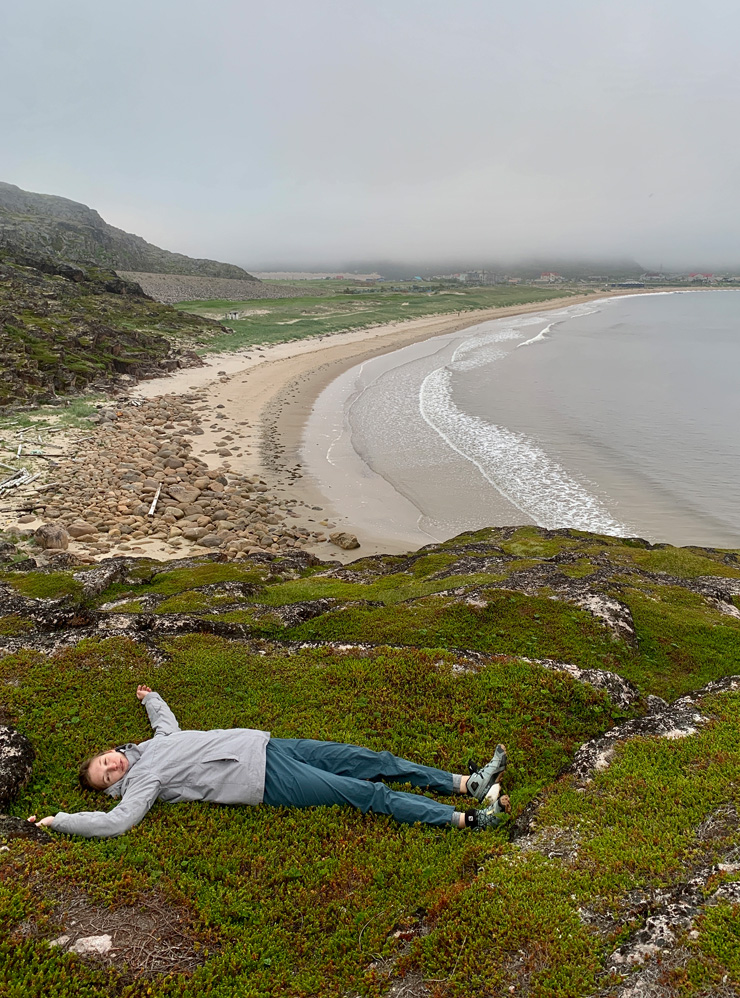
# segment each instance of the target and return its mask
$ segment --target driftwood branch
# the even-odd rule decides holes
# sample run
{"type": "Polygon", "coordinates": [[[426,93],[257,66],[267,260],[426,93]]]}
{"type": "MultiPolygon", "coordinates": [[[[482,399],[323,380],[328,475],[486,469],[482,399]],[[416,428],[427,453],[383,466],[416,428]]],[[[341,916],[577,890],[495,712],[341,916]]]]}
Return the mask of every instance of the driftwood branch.
{"type": "Polygon", "coordinates": [[[34,502],[32,503],[28,503],[24,505],[11,507],[6,507],[0,508],[0,514],[12,512],[28,512],[37,509],[45,509],[48,504],[43,502],[34,502]]]}
{"type": "Polygon", "coordinates": [[[161,482],[157,490],[148,512],[148,516],[153,516],[161,493],[162,485],[161,482]]]}

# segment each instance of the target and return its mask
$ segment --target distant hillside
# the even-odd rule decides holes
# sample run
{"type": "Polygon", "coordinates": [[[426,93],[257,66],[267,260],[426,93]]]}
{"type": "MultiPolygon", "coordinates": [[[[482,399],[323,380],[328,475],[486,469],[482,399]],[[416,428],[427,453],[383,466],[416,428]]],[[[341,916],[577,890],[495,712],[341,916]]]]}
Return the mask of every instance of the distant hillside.
{"type": "Polygon", "coordinates": [[[351,276],[377,272],[390,281],[403,280],[417,275],[428,279],[437,275],[482,270],[495,274],[521,278],[527,280],[539,277],[543,271],[553,271],[569,279],[598,275],[615,279],[635,278],[645,272],[645,265],[628,258],[568,258],[551,256],[515,260],[503,258],[494,259],[479,257],[465,257],[406,260],[371,259],[320,261],[315,260],[263,261],[258,269],[264,274],[281,271],[301,272],[306,271],[351,276]]]}
{"type": "Polygon", "coordinates": [[[27,192],[14,185],[0,182],[0,247],[25,254],[41,255],[65,262],[94,264],[115,270],[228,278],[258,282],[256,278],[237,266],[204,259],[196,259],[159,248],[141,238],[106,223],[96,211],[83,204],[58,196],[27,192]]]}
{"type": "Polygon", "coordinates": [[[116,272],[125,280],[134,282],[140,286],[144,292],[159,302],[170,304],[181,302],[221,300],[242,301],[252,299],[271,299],[301,297],[307,293],[307,289],[292,285],[280,285],[254,280],[236,280],[227,278],[176,274],[144,273],[120,269],[116,272]]]}

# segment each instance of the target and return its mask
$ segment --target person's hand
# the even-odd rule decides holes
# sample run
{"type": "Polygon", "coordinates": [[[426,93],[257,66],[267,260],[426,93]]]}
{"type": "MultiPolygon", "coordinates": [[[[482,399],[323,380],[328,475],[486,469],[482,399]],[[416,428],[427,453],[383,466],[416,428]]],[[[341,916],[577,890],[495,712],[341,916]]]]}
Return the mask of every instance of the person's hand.
{"type": "Polygon", "coordinates": [[[143,685],[139,685],[136,691],[136,695],[139,701],[142,701],[147,694],[153,692],[149,686],[143,685]]]}
{"type": "Polygon", "coordinates": [[[50,828],[53,826],[54,816],[48,816],[41,819],[37,819],[36,815],[31,815],[27,820],[31,823],[41,827],[45,827],[50,828]]]}

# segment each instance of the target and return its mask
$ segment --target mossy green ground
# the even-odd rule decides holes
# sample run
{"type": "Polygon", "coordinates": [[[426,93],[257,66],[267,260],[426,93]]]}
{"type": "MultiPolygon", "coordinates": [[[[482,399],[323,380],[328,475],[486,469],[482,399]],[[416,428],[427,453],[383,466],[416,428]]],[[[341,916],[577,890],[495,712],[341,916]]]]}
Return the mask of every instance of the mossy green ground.
{"type": "Polygon", "coordinates": [[[175,307],[181,311],[224,322],[232,333],[203,329],[193,341],[211,350],[230,350],[262,343],[281,342],[439,314],[458,313],[540,302],[572,295],[572,291],[524,286],[477,287],[421,293],[409,290],[398,292],[379,289],[369,294],[356,295],[344,294],[344,282],[318,282],[319,287],[307,287],[305,297],[238,301],[221,300],[182,302],[175,307]],[[227,319],[226,314],[237,310],[242,318],[227,319]]]}
{"type": "MultiPolygon", "coordinates": [[[[106,591],[84,599],[71,573],[5,575],[17,596],[52,590],[87,613],[115,614],[144,605],[162,616],[186,613],[208,625],[241,620],[244,640],[200,633],[157,638],[149,648],[128,638],[90,639],[50,655],[28,648],[0,659],[0,704],[35,744],[38,755],[32,782],[11,807],[15,815],[95,808],[100,801],[76,788],[75,765],[89,750],[148,735],[147,717],[133,696],[137,682],[159,689],[185,727],[255,726],[282,736],[352,741],[464,773],[468,758],[487,759],[498,740],[507,742],[512,765],[506,779],[516,813],[540,792],[545,798],[538,825],[557,828],[579,846],[570,861],[517,849],[502,832],[482,834],[395,824],[391,819],[339,809],[298,810],[158,804],[139,826],[121,839],[92,841],[55,836],[47,848],[15,841],[0,859],[0,920],[8,929],[0,948],[0,992],[18,998],[30,995],[283,996],[385,995],[397,976],[425,984],[428,995],[481,996],[519,992],[543,998],[590,995],[609,984],[609,956],[631,928],[618,922],[623,898],[630,889],[671,886],[740,842],[700,840],[696,827],[720,804],[740,804],[740,695],[726,694],[706,705],[714,720],[683,740],[635,739],[583,793],[557,776],[580,744],[625,717],[600,691],[522,659],[547,658],[622,673],[646,692],[671,697],[740,670],[740,621],[697,590],[703,577],[740,581],[736,552],[653,548],[608,537],[526,529],[478,531],[408,557],[363,559],[341,569],[286,561],[222,563],[206,558],[172,568],[143,560],[106,591]],[[140,976],[117,965],[111,970],[47,948],[60,929],[51,916],[55,896],[75,887],[102,906],[134,905],[153,893],[187,913],[202,949],[202,965],[192,973],[140,976]],[[636,638],[631,642],[565,596],[560,584],[591,584],[631,609],[636,638]],[[587,906],[615,919],[615,930],[599,934],[578,915],[587,906]],[[290,614],[325,596],[337,602],[299,623],[290,614]],[[24,936],[21,927],[31,919],[38,935],[24,936]]],[[[691,956],[686,967],[666,971],[677,994],[700,995],[724,979],[740,987],[740,917],[725,903],[700,916],[698,937],[682,939],[691,956]]],[[[34,621],[18,610],[3,619],[8,640],[26,640],[34,621]]]]}

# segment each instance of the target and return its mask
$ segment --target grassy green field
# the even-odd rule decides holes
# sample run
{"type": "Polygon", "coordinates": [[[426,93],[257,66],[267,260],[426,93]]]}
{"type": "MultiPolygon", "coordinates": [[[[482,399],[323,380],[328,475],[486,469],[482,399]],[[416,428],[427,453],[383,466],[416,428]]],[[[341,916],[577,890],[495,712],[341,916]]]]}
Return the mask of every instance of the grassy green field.
{"type": "Polygon", "coordinates": [[[569,290],[523,286],[472,287],[432,292],[406,291],[398,292],[381,290],[359,294],[343,294],[347,282],[318,281],[301,283],[307,286],[306,296],[298,298],[180,302],[176,306],[179,310],[222,322],[232,329],[232,333],[202,331],[193,341],[201,351],[225,351],[263,343],[272,343],[362,328],[397,321],[444,313],[464,312],[538,302],[573,295],[569,290]],[[238,311],[242,316],[237,320],[224,318],[229,311],[238,311]]]}
{"type": "MultiPolygon", "coordinates": [[[[334,807],[314,810],[157,804],[139,826],[121,839],[93,841],[54,836],[47,847],[14,839],[0,857],[0,995],[103,996],[170,998],[200,995],[301,998],[400,994],[474,998],[513,993],[549,998],[616,994],[621,978],[610,972],[610,954],[643,923],[630,906],[635,891],[673,890],[701,867],[740,850],[740,822],[706,836],[702,823],[718,810],[740,808],[740,694],[722,693],[701,709],[713,719],[687,738],[631,740],[584,791],[558,775],[581,743],[630,716],[603,692],[531,661],[547,658],[630,677],[642,693],[670,698],[740,670],[740,596],[728,596],[723,610],[715,594],[740,584],[739,552],[671,548],[569,531],[501,528],[465,535],[409,556],[366,557],[345,568],[280,559],[222,563],[211,556],[172,566],[142,558],[100,593],[84,595],[85,572],[7,573],[0,579],[14,610],[1,618],[0,707],[35,744],[37,759],[32,781],[10,808],[15,816],[108,806],[75,784],[75,763],[92,749],[149,735],[146,716],[133,695],[138,682],[160,690],[185,728],[242,726],[267,728],[276,736],[347,740],[465,773],[468,758],[487,759],[498,739],[506,742],[512,763],[505,779],[516,813],[544,794],[539,823],[572,844],[571,852],[523,851],[502,830],[485,834],[398,824],[387,818],[334,807]],[[129,947],[108,965],[49,948],[49,940],[67,930],[71,907],[88,918],[176,917],[180,936],[153,933],[141,951],[129,947]],[[50,653],[60,623],[33,600],[61,597],[73,629],[135,613],[127,633],[103,639],[92,635],[50,653]],[[629,609],[635,626],[631,640],[574,601],[584,587],[629,609]],[[318,598],[331,600],[302,622],[293,613],[318,598]],[[141,953],[159,955],[159,971],[148,970],[141,953]]],[[[693,935],[680,933],[680,962],[664,955],[660,994],[700,998],[740,984],[740,908],[725,901],[699,915],[693,935]]],[[[729,868],[708,881],[707,894],[739,875],[729,868]]],[[[630,714],[645,710],[639,696],[630,714]]]]}

